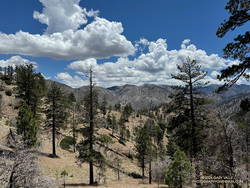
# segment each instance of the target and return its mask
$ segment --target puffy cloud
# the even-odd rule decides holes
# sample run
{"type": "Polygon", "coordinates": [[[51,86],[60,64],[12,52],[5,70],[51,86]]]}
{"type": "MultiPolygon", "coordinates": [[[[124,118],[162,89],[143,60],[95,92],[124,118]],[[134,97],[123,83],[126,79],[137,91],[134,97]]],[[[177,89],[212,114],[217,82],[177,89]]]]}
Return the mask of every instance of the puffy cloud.
{"type": "Polygon", "coordinates": [[[135,48],[131,42],[127,40],[125,36],[122,35],[123,31],[123,25],[119,22],[112,22],[105,19],[97,17],[97,11],[88,11],[80,7],[79,4],[80,0],[39,0],[44,6],[42,13],[36,12],[35,10],[33,17],[48,26],[45,34],[31,34],[27,32],[20,31],[14,34],[10,34],[0,33],[0,54],[16,54],[40,57],[48,57],[58,59],[69,59],[74,60],[79,59],[98,58],[107,58],[113,56],[126,56],[131,55],[135,52],[135,48]],[[92,22],[88,24],[81,30],[80,26],[87,23],[87,16],[94,16],[95,18],[92,22]]]}
{"type": "Polygon", "coordinates": [[[0,67],[6,67],[11,66],[15,67],[21,65],[29,64],[33,64],[35,68],[36,66],[37,68],[37,63],[29,60],[27,59],[25,59],[19,56],[12,56],[12,57],[6,60],[0,60],[0,67]]]}
{"type": "Polygon", "coordinates": [[[34,11],[33,16],[34,18],[38,20],[42,23],[47,25],[46,33],[50,33],[61,32],[71,29],[73,30],[77,30],[80,26],[87,23],[87,16],[97,16],[98,12],[99,11],[94,11],[92,10],[88,12],[87,10],[79,6],[80,0],[39,0],[43,5],[44,7],[41,14],[40,12],[34,11]]]}
{"type": "Polygon", "coordinates": [[[60,80],[67,85],[73,87],[79,87],[87,84],[88,83],[87,81],[82,79],[82,78],[78,76],[74,76],[72,77],[69,73],[65,72],[64,73],[60,73],[56,75],[56,79],[60,80]]]}
{"type": "Polygon", "coordinates": [[[84,61],[77,61],[72,63],[67,67],[74,70],[78,70],[81,73],[87,73],[89,71],[90,67],[92,67],[96,68],[98,66],[97,63],[96,59],[92,58],[88,59],[84,61]]]}
{"type": "Polygon", "coordinates": [[[215,79],[218,72],[221,68],[225,67],[232,62],[226,60],[220,57],[216,54],[208,55],[204,50],[198,49],[194,44],[190,44],[190,40],[184,40],[179,50],[167,50],[167,43],[165,39],[159,39],[156,41],[150,41],[143,39],[136,43],[137,49],[142,48],[140,49],[146,48],[147,52],[143,53],[137,57],[131,60],[127,58],[120,58],[115,62],[106,62],[102,64],[98,64],[96,59],[89,59],[82,61],[76,61],[71,63],[67,68],[74,70],[78,74],[83,74],[89,71],[90,66],[94,69],[95,81],[99,86],[107,87],[117,85],[132,84],[139,85],[147,83],[150,84],[177,84],[176,80],[171,79],[171,74],[175,74],[178,70],[176,65],[181,64],[188,57],[192,58],[198,61],[201,66],[205,70],[209,73],[205,80],[215,84],[222,83],[215,79]]]}
{"type": "Polygon", "coordinates": [[[105,58],[113,56],[126,56],[134,53],[135,49],[131,42],[130,42],[122,35],[123,29],[122,24],[117,22],[111,22],[105,19],[101,18],[96,18],[93,22],[88,25],[82,30],[72,31],[74,30],[68,30],[61,33],[54,33],[50,35],[38,35],[40,34],[33,35],[29,33],[20,31],[15,34],[9,34],[0,33],[0,54],[19,54],[33,56],[42,56],[54,58],[59,59],[76,59],[99,58],[105,58]]]}

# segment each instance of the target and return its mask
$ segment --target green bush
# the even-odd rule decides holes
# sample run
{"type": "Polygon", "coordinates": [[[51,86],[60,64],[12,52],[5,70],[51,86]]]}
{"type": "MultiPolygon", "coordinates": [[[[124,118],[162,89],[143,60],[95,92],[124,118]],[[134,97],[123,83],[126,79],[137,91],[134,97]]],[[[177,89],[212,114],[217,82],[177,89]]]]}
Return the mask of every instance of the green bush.
{"type": "Polygon", "coordinates": [[[106,145],[110,144],[114,144],[114,142],[110,136],[106,135],[100,135],[99,140],[102,144],[106,145]]]}
{"type": "Polygon", "coordinates": [[[6,79],[5,82],[7,85],[11,85],[12,84],[12,80],[8,79],[6,79]]]}
{"type": "Polygon", "coordinates": [[[132,160],[133,160],[134,157],[133,156],[130,152],[128,153],[123,153],[126,157],[132,160]]]}
{"type": "Polygon", "coordinates": [[[11,85],[12,84],[12,80],[9,76],[5,75],[2,75],[1,77],[1,81],[2,79],[7,85],[11,85]]]}
{"type": "Polygon", "coordinates": [[[62,139],[60,143],[60,147],[64,150],[70,151],[72,145],[73,146],[76,142],[76,141],[73,137],[69,136],[66,136],[66,137],[62,139]]]}
{"type": "Polygon", "coordinates": [[[11,96],[12,94],[12,90],[8,89],[5,91],[5,93],[7,96],[11,96]]]}
{"type": "Polygon", "coordinates": [[[7,120],[6,119],[5,124],[6,126],[15,127],[16,127],[16,122],[17,124],[16,118],[11,118],[7,120]]]}

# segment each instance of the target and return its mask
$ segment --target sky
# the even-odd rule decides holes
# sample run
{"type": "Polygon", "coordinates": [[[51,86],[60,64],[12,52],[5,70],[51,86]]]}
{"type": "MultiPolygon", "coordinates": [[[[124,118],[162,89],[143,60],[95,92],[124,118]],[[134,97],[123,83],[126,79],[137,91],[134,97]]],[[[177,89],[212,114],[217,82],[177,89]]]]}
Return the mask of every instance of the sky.
{"type": "MultiPolygon", "coordinates": [[[[107,87],[128,84],[140,85],[145,84],[165,84],[169,85],[178,83],[170,77],[177,72],[177,65],[181,65],[188,57],[195,59],[208,74],[205,79],[216,85],[220,83],[216,78],[220,71],[229,65],[240,63],[234,60],[224,59],[222,49],[237,34],[245,30],[247,26],[243,26],[227,34],[223,39],[216,37],[216,30],[223,21],[228,18],[228,14],[224,7],[228,0],[191,0],[187,1],[181,0],[128,0],[124,1],[110,0],[1,0],[0,13],[0,66],[27,64],[34,64],[37,72],[42,72],[45,78],[55,80],[76,88],[88,84],[86,74],[91,66],[94,72],[94,79],[97,85],[107,87]]],[[[238,83],[246,83],[243,79],[238,83]]]]}

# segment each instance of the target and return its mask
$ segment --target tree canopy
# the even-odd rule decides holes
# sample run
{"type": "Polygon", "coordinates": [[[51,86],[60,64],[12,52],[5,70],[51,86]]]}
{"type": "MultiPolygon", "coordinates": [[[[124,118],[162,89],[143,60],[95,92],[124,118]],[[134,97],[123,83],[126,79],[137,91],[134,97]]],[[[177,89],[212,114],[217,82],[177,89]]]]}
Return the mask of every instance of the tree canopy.
{"type": "MultiPolygon", "coordinates": [[[[247,71],[249,71],[250,65],[250,59],[249,55],[250,49],[249,45],[250,41],[250,32],[246,31],[244,34],[240,34],[235,37],[233,42],[228,43],[224,49],[224,54],[225,58],[232,58],[240,61],[239,64],[236,64],[229,66],[225,69],[221,71],[221,75],[217,77],[220,80],[225,80],[226,82],[223,87],[219,87],[219,91],[223,89],[227,88],[231,86],[238,81],[241,76],[249,80],[250,76],[247,71]]],[[[230,15],[228,19],[224,21],[218,29],[216,35],[221,38],[224,37],[231,29],[231,31],[241,26],[246,23],[250,20],[249,9],[250,11],[250,2],[247,0],[229,0],[225,8],[229,13],[230,15]]]]}

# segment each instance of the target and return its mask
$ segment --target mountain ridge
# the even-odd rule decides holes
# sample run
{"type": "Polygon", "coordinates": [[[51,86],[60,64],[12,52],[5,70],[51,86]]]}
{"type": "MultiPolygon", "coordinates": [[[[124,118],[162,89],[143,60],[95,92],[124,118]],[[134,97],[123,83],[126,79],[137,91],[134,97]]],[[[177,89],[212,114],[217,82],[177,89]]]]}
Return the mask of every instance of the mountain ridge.
{"type": "MultiPolygon", "coordinates": [[[[173,88],[169,85],[146,84],[138,86],[134,85],[127,84],[120,86],[114,86],[106,88],[101,87],[97,86],[95,87],[99,95],[99,102],[106,99],[109,105],[114,105],[117,103],[130,103],[134,109],[139,110],[146,108],[156,107],[162,104],[170,102],[169,94],[170,95],[175,92],[173,88]]],[[[211,98],[215,100],[218,105],[228,100],[238,98],[236,97],[242,98],[250,96],[250,85],[240,84],[242,85],[235,85],[228,89],[218,94],[214,92],[220,85],[212,84],[199,89],[200,93],[205,96],[211,98]]],[[[65,93],[74,93],[77,100],[81,100],[88,91],[88,86],[83,86],[79,88],[73,88],[65,84],[49,80],[46,81],[48,86],[53,82],[57,84],[65,93]]]]}

